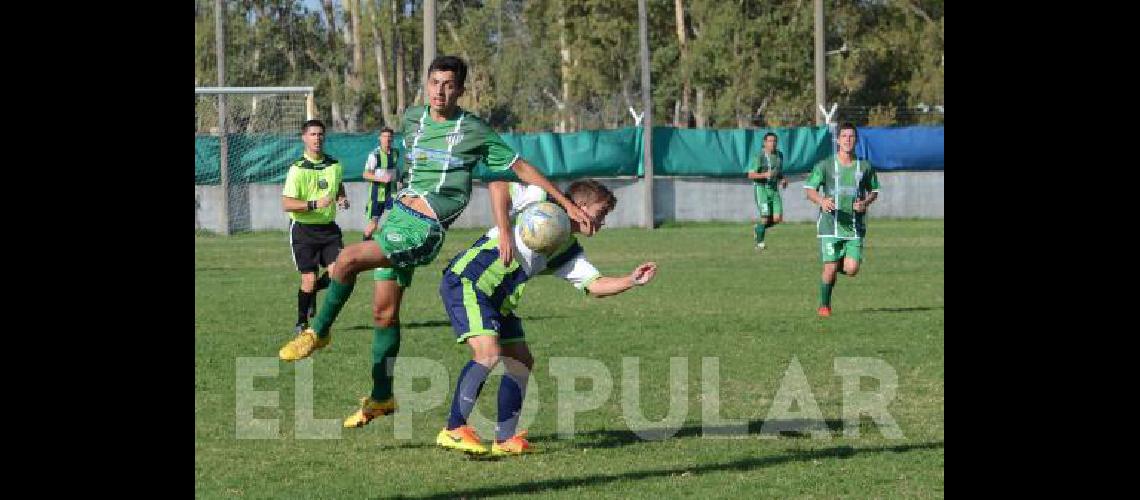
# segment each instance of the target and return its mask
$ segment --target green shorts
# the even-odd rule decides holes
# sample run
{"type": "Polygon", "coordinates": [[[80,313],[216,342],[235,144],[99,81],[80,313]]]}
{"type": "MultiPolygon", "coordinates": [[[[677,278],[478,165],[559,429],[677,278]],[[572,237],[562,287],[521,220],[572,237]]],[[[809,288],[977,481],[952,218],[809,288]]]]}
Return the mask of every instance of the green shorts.
{"type": "Polygon", "coordinates": [[[820,237],[821,253],[821,261],[825,263],[830,262],[835,262],[845,257],[851,258],[857,262],[862,262],[862,239],[851,239],[847,240],[834,237],[820,237]]]}
{"type": "Polygon", "coordinates": [[[391,210],[379,233],[374,239],[395,268],[408,268],[426,265],[433,261],[441,249],[445,233],[438,221],[411,209],[402,203],[395,201],[391,210]]]}
{"type": "Polygon", "coordinates": [[[760,217],[782,216],[782,199],[778,189],[761,185],[755,185],[755,199],[759,211],[760,217]]]}
{"type": "Polygon", "coordinates": [[[415,267],[404,267],[400,268],[377,268],[373,270],[373,281],[396,281],[399,287],[406,288],[410,286],[414,275],[415,267]]]}

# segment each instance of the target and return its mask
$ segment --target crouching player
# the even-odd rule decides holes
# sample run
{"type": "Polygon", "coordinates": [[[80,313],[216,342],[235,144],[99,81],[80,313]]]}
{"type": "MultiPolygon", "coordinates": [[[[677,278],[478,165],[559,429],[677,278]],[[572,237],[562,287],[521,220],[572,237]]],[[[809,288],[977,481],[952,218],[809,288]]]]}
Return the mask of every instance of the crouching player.
{"type": "MultiPolygon", "coordinates": [[[[498,227],[492,228],[470,248],[454,257],[444,270],[440,290],[444,305],[459,343],[468,343],[473,357],[462,369],[458,378],[447,425],[437,436],[437,445],[474,454],[514,455],[532,451],[524,431],[515,433],[533,360],[525,339],[521,321],[513,312],[518,304],[525,282],[538,274],[552,274],[568,281],[577,288],[596,297],[615,295],[651,281],[657,272],[653,261],[641,264],[628,275],[619,277],[604,277],[586,258],[584,252],[574,236],[547,256],[531,250],[522,241],[519,228],[511,223],[514,248],[513,259],[500,258],[498,227]],[[501,359],[506,367],[498,395],[498,414],[495,439],[489,450],[467,421],[489,373],[501,359]]],[[[573,182],[565,194],[592,221],[592,229],[583,228],[578,222],[571,221],[571,231],[589,237],[603,226],[605,217],[615,206],[616,198],[608,188],[593,179],[573,182]]],[[[497,183],[492,192],[492,203],[510,204],[512,218],[529,204],[543,200],[545,193],[540,189],[512,184],[497,183]]]]}

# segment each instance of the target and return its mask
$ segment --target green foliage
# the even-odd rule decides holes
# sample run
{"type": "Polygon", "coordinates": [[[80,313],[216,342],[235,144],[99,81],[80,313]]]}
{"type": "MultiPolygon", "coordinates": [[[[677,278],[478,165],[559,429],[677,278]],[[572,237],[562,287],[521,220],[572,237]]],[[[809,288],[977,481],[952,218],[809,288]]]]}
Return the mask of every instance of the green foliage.
{"type": "MultiPolygon", "coordinates": [[[[488,119],[499,130],[550,131],[564,118],[571,129],[616,128],[634,124],[628,108],[640,109],[640,72],[637,11],[635,0],[437,0],[437,53],[460,55],[469,61],[468,90],[461,103],[488,119]],[[562,66],[563,41],[571,62],[564,73],[562,66]]],[[[814,117],[813,12],[811,0],[684,0],[687,47],[683,51],[677,37],[675,0],[648,0],[648,35],[651,51],[654,123],[669,124],[688,81],[690,111],[703,113],[708,127],[792,126],[811,123],[814,117]],[[703,105],[698,109],[696,93],[703,93],[703,105]]],[[[323,12],[308,10],[300,0],[227,1],[227,84],[237,86],[316,85],[319,114],[328,117],[334,100],[345,114],[354,104],[361,115],[354,127],[371,131],[383,124],[371,25],[383,39],[390,106],[396,106],[396,57],[404,58],[404,105],[413,105],[422,81],[422,1],[417,1],[409,18],[404,16],[404,0],[344,0],[332,2],[337,33],[331,33],[323,12]],[[348,1],[361,2],[363,68],[351,67],[348,1]],[[362,92],[352,91],[345,75],[361,74],[362,92]],[[398,2],[397,26],[393,26],[391,2],[398,2]],[[396,33],[402,42],[399,55],[392,50],[396,33]]],[[[832,0],[825,2],[827,60],[828,99],[845,109],[898,108],[892,123],[941,121],[936,115],[910,116],[915,105],[944,105],[944,2],[940,0],[832,0]]],[[[197,0],[195,6],[195,85],[216,85],[213,1],[197,0]]]]}

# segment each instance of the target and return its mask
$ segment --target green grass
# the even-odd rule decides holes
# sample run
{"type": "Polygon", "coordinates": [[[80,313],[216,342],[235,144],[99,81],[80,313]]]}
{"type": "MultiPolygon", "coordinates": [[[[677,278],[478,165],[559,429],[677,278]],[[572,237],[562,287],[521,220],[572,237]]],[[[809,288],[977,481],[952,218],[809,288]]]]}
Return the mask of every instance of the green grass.
{"type": "MultiPolygon", "coordinates": [[[[280,362],[278,376],[255,379],[255,390],[278,392],[279,407],[256,408],[254,417],[279,419],[277,439],[236,439],[236,360],[240,357],[273,357],[289,335],[295,314],[297,281],[284,232],[229,237],[195,235],[195,464],[197,496],[257,498],[438,498],[537,495],[568,498],[757,497],[944,497],[944,222],[877,220],[871,224],[862,271],[856,279],[841,276],[833,297],[834,317],[816,318],[820,264],[813,224],[785,224],[768,232],[768,250],[758,254],[752,247],[750,226],[743,224],[675,224],[657,230],[611,229],[582,242],[592,262],[607,275],[625,274],[645,259],[659,262],[659,276],[652,284],[606,300],[585,297],[557,278],[541,277],[530,283],[519,310],[537,363],[527,405],[539,403],[529,436],[541,454],[480,461],[434,447],[434,436],[445,422],[454,378],[470,354],[454,338],[437,294],[440,270],[449,258],[478,238],[479,230],[452,230],[436,263],[419,271],[404,300],[401,355],[435,359],[448,369],[447,401],[428,411],[413,414],[413,439],[396,439],[391,416],[360,429],[344,430],[338,439],[295,439],[294,365],[280,362]],[[888,363],[898,374],[898,393],[888,408],[906,438],[890,440],[865,416],[857,438],[842,437],[842,384],[832,365],[839,357],[872,357],[888,363]],[[613,376],[614,388],[600,408],[577,414],[575,439],[559,439],[555,405],[558,383],[550,374],[551,357],[582,357],[601,361],[613,376]],[[652,421],[663,419],[669,410],[669,358],[688,359],[688,414],[677,434],[667,439],[647,442],[635,436],[622,416],[622,357],[640,358],[642,414],[652,421]],[[795,432],[764,440],[758,435],[792,359],[798,360],[832,437],[826,441],[795,432]],[[749,422],[750,435],[742,439],[702,438],[701,358],[719,357],[721,417],[749,422]]],[[[342,419],[370,389],[369,367],[371,276],[362,278],[334,328],[334,344],[313,356],[315,419],[342,419]]],[[[493,419],[499,378],[491,375],[477,410],[493,419]]],[[[876,382],[865,378],[862,390],[876,390],[876,382]]],[[[359,242],[359,233],[349,232],[345,243],[359,242]]],[[[428,382],[419,379],[412,387],[422,391],[428,382]]]]}

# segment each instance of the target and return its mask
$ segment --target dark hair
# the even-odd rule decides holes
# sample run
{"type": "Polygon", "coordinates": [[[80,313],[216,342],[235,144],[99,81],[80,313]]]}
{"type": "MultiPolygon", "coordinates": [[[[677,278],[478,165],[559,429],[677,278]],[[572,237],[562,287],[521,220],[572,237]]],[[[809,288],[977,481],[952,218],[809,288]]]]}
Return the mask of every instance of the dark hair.
{"type": "Polygon", "coordinates": [[[589,204],[604,201],[607,213],[615,207],[617,201],[615,196],[609,188],[597,181],[592,179],[581,179],[573,182],[567,189],[564,194],[567,198],[576,203],[584,203],[589,204]]]}
{"type": "Polygon", "coordinates": [[[450,71],[455,72],[456,82],[460,88],[464,87],[467,74],[467,65],[463,60],[455,56],[437,56],[430,64],[428,70],[428,75],[435,71],[450,71]]]}
{"type": "Polygon", "coordinates": [[[845,129],[849,129],[853,131],[857,135],[857,131],[856,127],[853,123],[849,122],[845,122],[841,124],[837,130],[837,134],[845,129]]]}
{"type": "Polygon", "coordinates": [[[326,129],[325,125],[319,120],[315,119],[311,119],[303,123],[301,129],[301,134],[304,134],[307,129],[314,126],[321,127],[322,131],[326,129]]]}
{"type": "Polygon", "coordinates": [[[764,135],[762,140],[766,140],[769,136],[771,136],[778,139],[778,138],[775,133],[771,132],[769,132],[764,135]]]}
{"type": "Polygon", "coordinates": [[[386,132],[390,134],[394,135],[394,131],[390,127],[384,126],[380,131],[378,135],[382,135],[386,132]]]}

